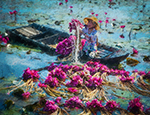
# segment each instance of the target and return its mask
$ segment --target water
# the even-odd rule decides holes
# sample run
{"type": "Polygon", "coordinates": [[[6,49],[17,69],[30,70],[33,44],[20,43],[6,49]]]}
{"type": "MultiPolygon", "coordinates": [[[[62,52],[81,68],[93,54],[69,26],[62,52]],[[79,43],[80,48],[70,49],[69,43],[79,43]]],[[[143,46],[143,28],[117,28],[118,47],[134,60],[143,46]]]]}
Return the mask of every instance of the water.
{"type": "MultiPolygon", "coordinates": [[[[133,47],[140,51],[138,55],[134,57],[130,56],[129,57],[139,60],[141,62],[137,65],[132,67],[126,64],[126,60],[120,63],[124,66],[124,69],[131,72],[131,71],[136,69],[140,71],[150,71],[150,63],[143,61],[143,55],[150,55],[150,24],[149,19],[150,14],[149,9],[150,5],[150,1],[146,0],[140,1],[142,0],[133,1],[135,0],[119,0],[118,2],[114,1],[116,4],[111,6],[111,8],[108,7],[109,5],[107,0],[95,0],[90,2],[89,0],[82,0],[78,1],[76,0],[70,1],[66,4],[63,0],[59,1],[35,0],[0,0],[0,29],[1,33],[5,33],[5,29],[11,29],[20,26],[28,25],[28,20],[33,19],[37,19],[40,21],[36,21],[36,23],[45,25],[59,30],[64,31],[69,33],[68,26],[68,22],[70,22],[72,18],[76,19],[76,18],[83,22],[83,18],[91,14],[91,12],[95,12],[95,14],[99,14],[98,19],[103,21],[102,24],[101,29],[99,32],[99,42],[107,44],[111,46],[120,46],[124,48],[131,53],[133,47]],[[14,10],[18,10],[17,19],[14,23],[15,16],[10,16],[8,12],[14,10]],[[109,22],[106,28],[104,22],[107,16],[109,18],[109,22]],[[69,15],[70,11],[69,6],[73,6],[73,13],[69,15]],[[124,31],[122,32],[119,25],[125,25],[124,31]],[[55,21],[62,21],[60,25],[55,25],[55,21]],[[129,40],[129,33],[132,27],[131,40],[129,40]],[[122,33],[126,37],[122,39],[119,37],[122,33]],[[117,26],[112,27],[110,23],[115,23],[117,26]],[[58,6],[59,2],[63,2],[63,6],[58,6]],[[116,19],[116,21],[112,21],[112,19],[116,19]],[[113,31],[113,34],[108,33],[113,31]],[[141,6],[146,5],[144,8],[141,6]],[[142,29],[139,29],[141,25],[142,29]],[[107,12],[107,15],[104,13],[107,12]]],[[[57,57],[48,55],[42,52],[38,49],[25,47],[20,45],[10,45],[9,47],[0,47],[0,79],[1,87],[5,87],[12,84],[13,80],[18,80],[22,75],[23,71],[28,67],[35,69],[47,66],[53,62],[57,62],[57,57]],[[31,49],[31,55],[26,53],[31,49]]],[[[30,103],[33,103],[35,98],[34,98],[27,102],[22,101],[15,98],[11,96],[6,95],[7,91],[1,91],[0,102],[0,110],[7,115],[11,113],[15,115],[20,114],[18,108],[21,109],[18,106],[22,107],[30,103]],[[9,98],[15,100],[17,107],[15,106],[10,110],[5,110],[2,104],[4,100],[9,98]]],[[[128,102],[122,99],[116,97],[112,95],[114,93],[123,97],[128,98],[132,98],[140,96],[141,100],[145,107],[150,107],[149,101],[149,97],[142,96],[134,92],[124,91],[118,90],[115,92],[108,88],[107,90],[109,98],[121,103],[122,103],[121,107],[126,109],[128,102]]],[[[48,75],[48,71],[44,70],[39,72],[43,79],[48,75]]],[[[111,82],[115,82],[114,76],[110,77],[111,82]]],[[[78,62],[79,59],[75,58],[75,62],[78,62]]],[[[76,56],[77,58],[77,50],[76,52],[76,56]]]]}

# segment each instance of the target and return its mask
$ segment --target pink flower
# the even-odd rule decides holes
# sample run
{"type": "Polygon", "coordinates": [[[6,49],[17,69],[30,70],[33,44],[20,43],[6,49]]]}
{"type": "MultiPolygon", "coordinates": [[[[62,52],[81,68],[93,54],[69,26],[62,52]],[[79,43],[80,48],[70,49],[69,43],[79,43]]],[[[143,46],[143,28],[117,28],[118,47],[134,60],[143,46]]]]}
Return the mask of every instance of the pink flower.
{"type": "Polygon", "coordinates": [[[94,15],[94,12],[90,13],[93,15],[94,15]]]}
{"type": "Polygon", "coordinates": [[[98,16],[98,14],[95,14],[95,16],[98,16]]]}
{"type": "Polygon", "coordinates": [[[68,88],[69,91],[73,93],[79,92],[78,91],[78,90],[74,88],[70,87],[72,88],[68,88]]]}
{"type": "Polygon", "coordinates": [[[141,102],[140,103],[140,98],[136,98],[130,101],[128,106],[128,110],[134,114],[139,114],[141,110],[142,112],[143,110],[143,106],[141,102]]]}
{"type": "Polygon", "coordinates": [[[80,100],[78,96],[74,96],[74,97],[69,98],[71,99],[66,100],[64,106],[71,109],[75,108],[79,109],[77,108],[82,108],[83,105],[81,100],[80,100]]]}
{"type": "Polygon", "coordinates": [[[102,20],[99,20],[99,23],[102,23],[102,20]]]}
{"type": "Polygon", "coordinates": [[[0,40],[6,44],[7,42],[8,41],[4,38],[3,38],[0,40]]]}
{"type": "Polygon", "coordinates": [[[138,49],[137,51],[134,47],[133,49],[133,54],[138,54],[138,49]]]}
{"type": "Polygon", "coordinates": [[[61,98],[62,97],[57,97],[55,100],[55,102],[60,104],[61,98]]]}
{"type": "Polygon", "coordinates": [[[112,21],[116,21],[116,19],[112,19],[112,21]]]}
{"type": "Polygon", "coordinates": [[[63,5],[62,1],[61,3],[60,1],[59,5],[63,5]]]}
{"type": "Polygon", "coordinates": [[[42,88],[43,87],[47,87],[47,85],[43,84],[40,82],[39,82],[38,86],[42,88]]]}
{"type": "Polygon", "coordinates": [[[109,20],[106,19],[105,23],[109,23],[109,20]]]}
{"type": "Polygon", "coordinates": [[[105,15],[107,15],[107,12],[105,12],[105,15]]]}
{"type": "Polygon", "coordinates": [[[109,0],[109,2],[112,2],[112,0],[109,0]]]}
{"type": "Polygon", "coordinates": [[[105,107],[102,105],[102,101],[97,101],[99,100],[95,99],[90,102],[88,101],[87,103],[86,101],[87,108],[91,110],[92,112],[93,114],[94,112],[94,115],[99,111],[105,107]]]}
{"type": "Polygon", "coordinates": [[[107,102],[105,106],[105,107],[109,112],[113,112],[116,108],[120,107],[119,103],[115,103],[117,102],[112,100],[111,102],[110,100],[108,101],[107,102]]]}
{"type": "Polygon", "coordinates": [[[123,26],[120,26],[120,28],[125,28],[125,25],[121,25],[123,26]]]}
{"type": "Polygon", "coordinates": [[[9,14],[12,15],[14,13],[10,11],[9,14]]]}
{"type": "Polygon", "coordinates": [[[23,93],[22,95],[24,99],[28,99],[30,95],[30,93],[28,92],[23,93]]]}
{"type": "Polygon", "coordinates": [[[68,1],[69,0],[65,0],[66,4],[68,1]]]}
{"type": "Polygon", "coordinates": [[[120,38],[124,38],[124,35],[122,34],[121,33],[120,38]]]}
{"type": "Polygon", "coordinates": [[[13,14],[17,14],[17,11],[15,10],[14,9],[13,14]]]}
{"type": "Polygon", "coordinates": [[[73,8],[73,6],[70,6],[70,8],[73,8]]]}

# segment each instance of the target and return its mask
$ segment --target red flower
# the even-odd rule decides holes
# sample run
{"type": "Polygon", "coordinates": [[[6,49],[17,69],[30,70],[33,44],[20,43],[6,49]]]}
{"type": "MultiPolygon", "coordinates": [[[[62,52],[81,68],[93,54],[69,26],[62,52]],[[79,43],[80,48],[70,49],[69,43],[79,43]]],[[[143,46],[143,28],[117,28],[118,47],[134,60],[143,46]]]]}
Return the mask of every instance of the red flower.
{"type": "Polygon", "coordinates": [[[112,0],[109,0],[109,2],[112,2],[112,0]]]}
{"type": "Polygon", "coordinates": [[[69,0],[65,0],[66,4],[68,1],[69,0]]]}
{"type": "Polygon", "coordinates": [[[105,15],[107,15],[107,12],[105,12],[105,15]]]}

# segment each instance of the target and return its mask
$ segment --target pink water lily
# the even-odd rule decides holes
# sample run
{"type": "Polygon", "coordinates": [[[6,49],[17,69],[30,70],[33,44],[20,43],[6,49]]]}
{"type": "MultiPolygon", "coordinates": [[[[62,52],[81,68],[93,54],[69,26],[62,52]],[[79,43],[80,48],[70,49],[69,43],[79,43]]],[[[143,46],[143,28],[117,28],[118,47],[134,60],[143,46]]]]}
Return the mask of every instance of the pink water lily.
{"type": "Polygon", "coordinates": [[[94,12],[91,12],[92,15],[94,15],[94,12]]]}
{"type": "Polygon", "coordinates": [[[28,92],[24,92],[22,95],[24,99],[28,99],[30,95],[30,93],[28,92]]]}
{"type": "Polygon", "coordinates": [[[140,97],[138,98],[136,98],[130,101],[128,106],[128,110],[134,114],[139,114],[141,110],[142,112],[143,110],[143,106],[141,102],[140,101],[140,97]]]}
{"type": "Polygon", "coordinates": [[[55,102],[60,104],[60,102],[62,98],[61,97],[57,97],[55,100],[55,102]]]}
{"type": "Polygon", "coordinates": [[[109,0],[109,2],[112,2],[112,0],[109,0]]]}
{"type": "Polygon", "coordinates": [[[121,25],[120,28],[123,28],[121,29],[125,28],[125,25],[121,25]]]}
{"type": "Polygon", "coordinates": [[[70,6],[70,8],[73,8],[73,6],[70,6]]]}
{"type": "Polygon", "coordinates": [[[99,19],[99,23],[102,23],[104,21],[100,20],[99,19]]]}
{"type": "Polygon", "coordinates": [[[39,81],[38,86],[42,88],[43,87],[47,87],[47,85],[43,84],[40,82],[39,81]]]}
{"type": "Polygon", "coordinates": [[[71,93],[75,93],[79,91],[75,88],[71,88],[73,87],[69,88],[68,87],[68,91],[73,92],[71,93]]]}
{"type": "Polygon", "coordinates": [[[105,15],[107,15],[107,12],[105,12],[105,15]]]}
{"type": "Polygon", "coordinates": [[[62,1],[61,3],[60,1],[59,5],[63,5],[62,1]]]}
{"type": "Polygon", "coordinates": [[[133,54],[138,54],[138,50],[134,48],[133,49],[133,54]]]}
{"type": "Polygon", "coordinates": [[[10,11],[9,14],[12,15],[14,13],[10,11]]]}
{"type": "Polygon", "coordinates": [[[95,16],[98,16],[98,14],[95,14],[95,16]]]}
{"type": "Polygon", "coordinates": [[[116,21],[116,19],[112,19],[112,21],[116,21]]]}
{"type": "Polygon", "coordinates": [[[14,9],[13,14],[17,14],[17,11],[15,10],[14,9]]]}
{"type": "Polygon", "coordinates": [[[65,0],[66,4],[68,1],[69,0],[65,0]]]}
{"type": "Polygon", "coordinates": [[[120,38],[124,38],[124,35],[122,34],[121,33],[120,38]]]}
{"type": "Polygon", "coordinates": [[[105,23],[109,23],[109,21],[110,20],[106,19],[105,23]]]}

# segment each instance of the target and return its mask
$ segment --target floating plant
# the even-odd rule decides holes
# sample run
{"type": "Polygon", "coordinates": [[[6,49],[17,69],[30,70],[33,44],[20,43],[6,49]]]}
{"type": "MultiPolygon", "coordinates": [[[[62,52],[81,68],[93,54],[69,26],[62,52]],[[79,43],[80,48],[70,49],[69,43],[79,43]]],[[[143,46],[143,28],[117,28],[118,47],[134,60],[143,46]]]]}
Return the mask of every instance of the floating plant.
{"type": "MultiPolygon", "coordinates": [[[[54,100],[45,100],[42,106],[37,107],[34,112],[38,112],[40,108],[40,113],[49,113],[62,112],[68,114],[68,110],[69,109],[81,109],[84,111],[81,113],[93,113],[93,114],[98,112],[111,114],[114,111],[119,111],[122,113],[129,113],[128,111],[122,108],[120,108],[119,104],[114,101],[109,99],[106,94],[107,90],[106,86],[111,88],[115,88],[121,90],[126,91],[130,89],[139,94],[146,96],[150,96],[150,92],[148,91],[149,85],[148,85],[143,81],[142,76],[147,77],[145,76],[149,76],[149,71],[148,73],[136,70],[132,72],[132,74],[129,72],[124,70],[110,69],[106,66],[98,62],[89,61],[81,67],[80,67],[76,65],[75,66],[71,65],[67,65],[59,64],[61,65],[56,65],[53,63],[48,67],[47,68],[49,71],[48,75],[45,80],[45,82],[42,81],[39,76],[37,71],[28,69],[24,70],[23,77],[23,81],[22,79],[20,83],[18,83],[16,87],[11,87],[14,88],[7,93],[9,93],[13,92],[17,89],[21,88],[23,89],[22,93],[19,93],[26,99],[31,98],[30,95],[34,92],[44,93],[44,92],[48,95],[56,99],[54,100]],[[109,81],[109,75],[115,76],[120,79],[114,83],[109,81]],[[135,86],[135,80],[137,80],[138,84],[141,88],[145,83],[145,89],[144,91],[135,86]],[[67,107],[67,109],[60,108],[59,106],[63,107],[67,107]],[[35,85],[37,81],[39,85],[35,85]],[[61,100],[65,99],[65,102],[61,101],[61,100]],[[69,79],[69,83],[68,80],[66,82],[66,78],[67,79],[69,79]],[[86,104],[85,106],[83,103],[84,101],[86,104]],[[95,108],[96,105],[99,109],[95,108]],[[21,83],[24,81],[26,83],[21,83]]],[[[119,98],[123,99],[125,98],[117,95],[113,95],[119,98]]],[[[129,111],[133,113],[131,106],[131,104],[129,104],[130,109],[129,111]]]]}

